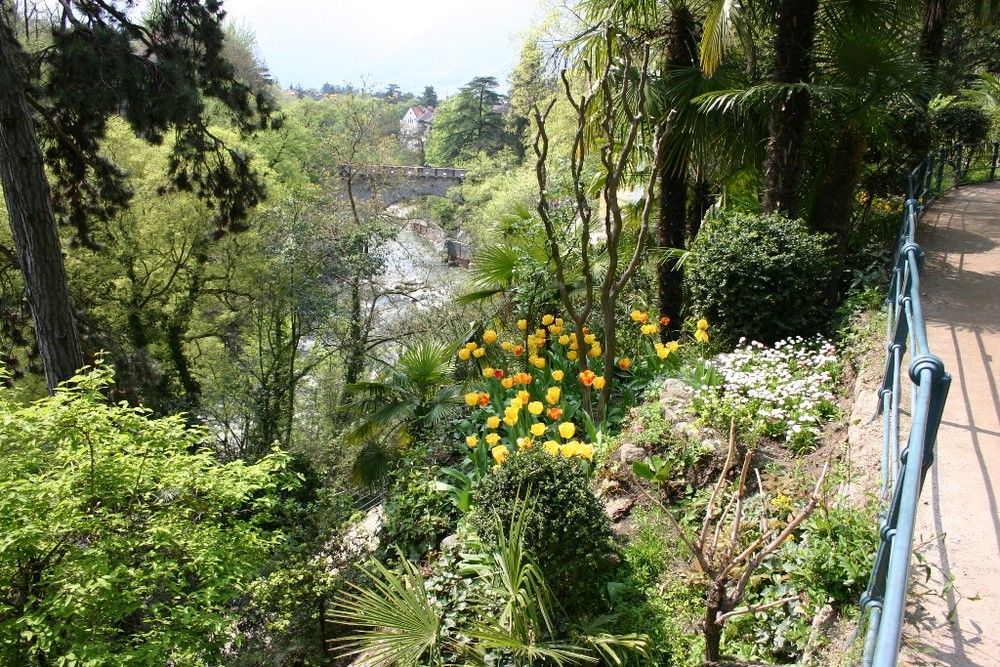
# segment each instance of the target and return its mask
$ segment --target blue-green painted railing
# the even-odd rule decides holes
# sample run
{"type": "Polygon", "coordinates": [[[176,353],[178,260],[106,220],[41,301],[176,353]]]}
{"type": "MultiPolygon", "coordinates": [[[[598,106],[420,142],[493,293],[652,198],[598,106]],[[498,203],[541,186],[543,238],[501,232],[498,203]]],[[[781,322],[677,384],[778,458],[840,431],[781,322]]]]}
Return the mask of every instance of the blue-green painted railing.
{"type": "Polygon", "coordinates": [[[921,209],[946,190],[971,182],[996,179],[1000,143],[958,146],[930,153],[908,176],[908,194],[897,244],[892,278],[887,298],[888,312],[886,335],[887,352],[878,412],[883,416],[883,439],[880,529],[880,541],[869,585],[862,599],[862,625],[864,640],[862,663],[865,667],[894,667],[897,661],[908,586],[917,505],[925,476],[934,459],[935,441],[951,379],[942,362],[929,348],[920,297],[920,279],[924,255],[914,239],[921,209]],[[910,360],[908,371],[910,382],[909,401],[910,429],[905,441],[900,437],[900,410],[903,392],[902,371],[907,350],[910,360]]]}

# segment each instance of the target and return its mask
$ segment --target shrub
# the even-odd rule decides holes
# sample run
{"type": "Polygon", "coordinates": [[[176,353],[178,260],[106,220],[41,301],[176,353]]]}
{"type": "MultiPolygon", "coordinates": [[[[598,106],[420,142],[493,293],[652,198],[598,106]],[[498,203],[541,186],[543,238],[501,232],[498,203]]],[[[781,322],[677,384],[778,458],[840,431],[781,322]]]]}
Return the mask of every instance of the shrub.
{"type": "Polygon", "coordinates": [[[425,466],[403,465],[395,472],[391,488],[385,503],[385,518],[378,534],[380,548],[387,559],[392,559],[397,549],[409,560],[420,560],[427,552],[437,549],[442,539],[451,533],[458,517],[458,512],[447,494],[437,490],[435,479],[440,476],[437,469],[425,466]]]}
{"type": "Polygon", "coordinates": [[[610,525],[601,503],[590,491],[577,459],[549,455],[538,446],[510,458],[493,474],[483,479],[475,495],[476,506],[471,519],[484,544],[497,544],[499,526],[509,525],[517,500],[531,495],[534,500],[525,530],[525,542],[545,575],[554,595],[570,613],[593,610],[597,591],[610,571],[612,547],[610,525]]]}
{"type": "Polygon", "coordinates": [[[802,221],[792,221],[779,216],[758,216],[739,213],[724,213],[705,225],[692,247],[692,255],[687,272],[687,287],[694,310],[711,322],[721,342],[732,343],[742,336],[769,344],[785,337],[812,334],[821,328],[825,315],[823,295],[830,276],[832,262],[827,253],[827,237],[811,233],[802,221]]]}

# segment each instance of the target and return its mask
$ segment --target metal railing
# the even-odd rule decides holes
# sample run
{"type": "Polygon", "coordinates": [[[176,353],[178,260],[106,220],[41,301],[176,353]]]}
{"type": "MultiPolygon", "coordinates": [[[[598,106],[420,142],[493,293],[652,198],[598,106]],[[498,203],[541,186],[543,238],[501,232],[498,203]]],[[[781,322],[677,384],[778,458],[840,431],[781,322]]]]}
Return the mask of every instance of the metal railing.
{"type": "Polygon", "coordinates": [[[863,667],[893,667],[897,661],[908,587],[918,500],[927,471],[934,460],[935,441],[951,379],[940,359],[929,350],[920,296],[920,277],[925,256],[914,239],[921,208],[949,189],[969,183],[996,179],[1000,142],[970,146],[961,145],[932,152],[908,175],[908,194],[896,248],[892,278],[887,298],[888,312],[886,332],[887,352],[878,411],[883,417],[883,437],[880,530],[880,541],[868,587],[861,600],[861,628],[864,639],[862,658],[863,667]],[[900,419],[903,388],[903,362],[908,350],[910,359],[908,370],[910,380],[909,403],[910,427],[905,442],[901,437],[900,419]]]}

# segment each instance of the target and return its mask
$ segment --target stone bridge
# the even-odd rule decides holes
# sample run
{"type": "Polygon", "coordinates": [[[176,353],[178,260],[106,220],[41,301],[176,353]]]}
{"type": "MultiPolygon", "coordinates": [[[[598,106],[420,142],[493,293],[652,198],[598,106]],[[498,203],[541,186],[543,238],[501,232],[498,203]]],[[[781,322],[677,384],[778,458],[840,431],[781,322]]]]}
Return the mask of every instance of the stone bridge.
{"type": "Polygon", "coordinates": [[[356,166],[346,165],[340,168],[339,176],[340,190],[345,198],[349,187],[357,199],[378,199],[382,204],[387,206],[416,197],[426,195],[445,196],[449,189],[461,184],[466,174],[466,169],[381,165],[368,165],[356,166]]]}

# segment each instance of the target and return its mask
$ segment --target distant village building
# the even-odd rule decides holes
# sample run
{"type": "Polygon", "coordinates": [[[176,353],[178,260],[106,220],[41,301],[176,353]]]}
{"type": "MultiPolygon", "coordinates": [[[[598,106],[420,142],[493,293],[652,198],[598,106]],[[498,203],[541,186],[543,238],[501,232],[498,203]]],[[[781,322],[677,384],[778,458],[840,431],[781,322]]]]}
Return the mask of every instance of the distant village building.
{"type": "Polygon", "coordinates": [[[400,141],[406,147],[415,150],[421,150],[429,136],[432,122],[434,118],[435,112],[433,107],[415,106],[409,108],[400,122],[400,141]]]}

